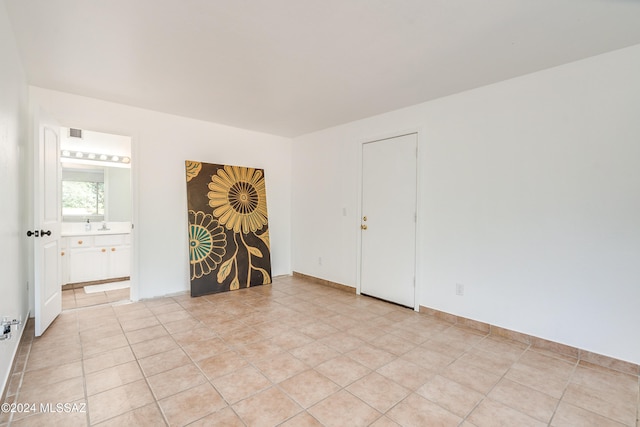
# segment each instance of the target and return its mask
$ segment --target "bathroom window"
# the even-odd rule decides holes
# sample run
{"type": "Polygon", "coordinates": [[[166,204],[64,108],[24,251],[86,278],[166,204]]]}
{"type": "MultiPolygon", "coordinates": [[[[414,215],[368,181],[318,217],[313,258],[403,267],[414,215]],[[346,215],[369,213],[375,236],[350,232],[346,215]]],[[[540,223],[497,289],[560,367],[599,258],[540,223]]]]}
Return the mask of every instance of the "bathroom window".
{"type": "Polygon", "coordinates": [[[105,210],[105,198],[104,169],[62,169],[62,211],[63,221],[85,221],[88,219],[92,221],[100,221],[104,220],[105,210]]]}

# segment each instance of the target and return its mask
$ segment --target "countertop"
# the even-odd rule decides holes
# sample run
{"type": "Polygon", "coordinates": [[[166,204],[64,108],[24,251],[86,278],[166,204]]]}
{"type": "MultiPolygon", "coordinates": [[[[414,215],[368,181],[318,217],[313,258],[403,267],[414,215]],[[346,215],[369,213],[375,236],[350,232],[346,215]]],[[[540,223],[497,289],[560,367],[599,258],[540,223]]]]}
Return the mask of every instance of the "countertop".
{"type": "Polygon", "coordinates": [[[104,235],[125,234],[130,234],[130,231],[116,230],[108,230],[104,231],[94,230],[89,231],[79,231],[65,232],[61,232],[61,237],[80,236],[95,236],[104,235]]]}
{"type": "Polygon", "coordinates": [[[78,236],[97,236],[104,235],[127,234],[131,233],[131,222],[107,222],[105,223],[108,230],[101,230],[103,223],[101,222],[91,223],[91,230],[85,230],[86,224],[81,222],[68,223],[62,222],[60,232],[61,237],[78,236]]]}

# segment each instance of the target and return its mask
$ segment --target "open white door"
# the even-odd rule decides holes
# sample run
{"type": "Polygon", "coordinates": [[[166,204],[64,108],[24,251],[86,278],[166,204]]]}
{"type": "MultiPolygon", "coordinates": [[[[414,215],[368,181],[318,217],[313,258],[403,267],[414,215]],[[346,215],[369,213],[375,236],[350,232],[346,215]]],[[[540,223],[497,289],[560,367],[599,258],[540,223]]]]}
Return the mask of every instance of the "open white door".
{"type": "Polygon", "coordinates": [[[33,190],[34,204],[34,230],[30,230],[34,239],[34,272],[35,320],[35,336],[41,336],[47,328],[60,313],[62,308],[61,299],[60,225],[61,219],[59,172],[60,171],[59,154],[60,141],[59,136],[59,126],[40,110],[34,112],[34,186],[33,190]]]}
{"type": "Polygon", "coordinates": [[[363,144],[362,159],[363,164],[362,171],[361,264],[360,287],[361,293],[413,308],[415,304],[415,270],[417,159],[417,133],[363,144]]]}

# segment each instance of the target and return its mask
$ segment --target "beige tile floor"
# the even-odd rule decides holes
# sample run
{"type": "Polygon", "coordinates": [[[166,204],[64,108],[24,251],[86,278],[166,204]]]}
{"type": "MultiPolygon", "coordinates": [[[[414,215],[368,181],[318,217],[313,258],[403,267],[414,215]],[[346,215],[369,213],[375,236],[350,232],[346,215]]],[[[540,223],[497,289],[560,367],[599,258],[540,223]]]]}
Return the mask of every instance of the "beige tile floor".
{"type": "Polygon", "coordinates": [[[62,291],[62,306],[63,310],[85,307],[110,303],[130,299],[130,294],[129,289],[122,289],[100,292],[90,293],[86,293],[82,287],[77,289],[71,289],[62,291]]]}
{"type": "Polygon", "coordinates": [[[0,425],[23,426],[183,426],[465,426],[638,426],[639,378],[584,364],[570,358],[530,348],[526,345],[464,329],[401,307],[285,276],[272,285],[198,298],[182,295],[123,305],[106,305],[64,312],[41,338],[23,341],[7,391],[9,403],[64,403],[86,405],[86,412],[0,414],[0,425]]]}

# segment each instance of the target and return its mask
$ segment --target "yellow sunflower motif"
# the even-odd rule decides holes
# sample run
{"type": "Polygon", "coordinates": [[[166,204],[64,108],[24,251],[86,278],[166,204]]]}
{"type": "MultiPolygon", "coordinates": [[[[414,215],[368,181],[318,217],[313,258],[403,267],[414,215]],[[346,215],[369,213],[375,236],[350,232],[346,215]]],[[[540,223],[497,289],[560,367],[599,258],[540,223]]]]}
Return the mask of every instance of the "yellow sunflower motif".
{"type": "Polygon", "coordinates": [[[226,252],[226,235],[223,228],[213,216],[200,211],[189,210],[189,248],[191,271],[191,280],[207,275],[217,267],[221,263],[222,259],[226,252]]]}
{"type": "Polygon", "coordinates": [[[191,181],[191,180],[197,176],[202,168],[202,164],[201,162],[189,161],[185,161],[186,170],[187,182],[191,181]]]}
{"type": "Polygon", "coordinates": [[[211,181],[208,185],[209,191],[208,195],[209,201],[209,206],[213,208],[213,215],[219,220],[220,224],[237,233],[241,230],[244,234],[262,229],[267,223],[267,213],[265,183],[262,171],[251,168],[224,165],[224,169],[218,169],[217,174],[211,177],[211,181]]]}

